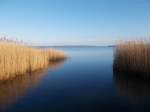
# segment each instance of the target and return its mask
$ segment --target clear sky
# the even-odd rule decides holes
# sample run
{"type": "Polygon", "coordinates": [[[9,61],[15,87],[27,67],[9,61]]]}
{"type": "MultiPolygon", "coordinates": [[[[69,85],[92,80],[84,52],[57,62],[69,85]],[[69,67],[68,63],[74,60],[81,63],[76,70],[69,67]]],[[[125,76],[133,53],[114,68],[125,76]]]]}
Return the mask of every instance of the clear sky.
{"type": "Polygon", "coordinates": [[[150,37],[150,0],[0,0],[0,36],[7,36],[10,38],[22,40],[33,43],[47,45],[104,45],[113,44],[119,40],[133,38],[140,38],[150,37]]]}

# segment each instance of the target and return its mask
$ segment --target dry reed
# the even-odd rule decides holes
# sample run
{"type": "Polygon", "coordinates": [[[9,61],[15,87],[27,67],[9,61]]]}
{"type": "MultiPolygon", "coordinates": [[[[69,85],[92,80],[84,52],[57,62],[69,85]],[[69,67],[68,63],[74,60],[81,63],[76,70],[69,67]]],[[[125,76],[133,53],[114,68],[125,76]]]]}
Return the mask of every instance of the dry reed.
{"type": "Polygon", "coordinates": [[[19,75],[27,73],[41,69],[47,67],[51,61],[55,61],[66,58],[65,57],[65,55],[63,52],[57,51],[53,49],[41,49],[33,48],[13,42],[0,41],[0,80],[11,78],[17,76],[15,75],[19,75]]]}
{"type": "Polygon", "coordinates": [[[150,56],[150,45],[149,41],[125,41],[127,42],[122,42],[118,43],[115,49],[114,56],[114,61],[113,65],[114,71],[119,72],[126,72],[133,73],[137,75],[146,74],[143,76],[149,76],[150,72],[150,60],[149,62],[150,56]]]}

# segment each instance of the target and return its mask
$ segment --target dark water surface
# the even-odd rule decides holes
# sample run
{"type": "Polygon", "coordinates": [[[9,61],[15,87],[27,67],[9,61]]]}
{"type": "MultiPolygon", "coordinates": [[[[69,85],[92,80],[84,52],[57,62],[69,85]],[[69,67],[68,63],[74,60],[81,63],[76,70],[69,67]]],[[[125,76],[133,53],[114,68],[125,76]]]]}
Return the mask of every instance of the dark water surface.
{"type": "Polygon", "coordinates": [[[0,83],[0,107],[1,111],[12,112],[107,112],[105,111],[114,112],[135,112],[150,111],[150,81],[136,80],[132,78],[123,75],[117,74],[113,74],[112,66],[113,60],[113,48],[109,47],[96,47],[94,48],[58,48],[65,51],[70,57],[68,60],[63,63],[55,63],[51,65],[50,69],[47,70],[47,72],[34,74],[16,78],[10,81],[6,81],[5,83],[0,83]]]}

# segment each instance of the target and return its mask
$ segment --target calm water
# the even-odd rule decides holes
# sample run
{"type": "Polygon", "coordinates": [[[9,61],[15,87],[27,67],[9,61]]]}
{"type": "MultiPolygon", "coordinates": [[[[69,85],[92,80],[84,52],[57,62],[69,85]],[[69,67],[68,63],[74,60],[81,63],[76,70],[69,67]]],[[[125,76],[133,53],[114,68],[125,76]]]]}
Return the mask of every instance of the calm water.
{"type": "Polygon", "coordinates": [[[150,111],[150,81],[135,80],[135,79],[123,75],[117,74],[113,74],[112,68],[113,54],[113,48],[58,48],[65,51],[70,57],[67,61],[51,64],[50,68],[43,73],[37,73],[16,78],[10,81],[0,83],[0,107],[1,111],[12,112],[28,112],[32,111],[39,112],[107,112],[105,111],[114,112],[124,112],[131,111],[129,112],[146,111],[150,111]]]}

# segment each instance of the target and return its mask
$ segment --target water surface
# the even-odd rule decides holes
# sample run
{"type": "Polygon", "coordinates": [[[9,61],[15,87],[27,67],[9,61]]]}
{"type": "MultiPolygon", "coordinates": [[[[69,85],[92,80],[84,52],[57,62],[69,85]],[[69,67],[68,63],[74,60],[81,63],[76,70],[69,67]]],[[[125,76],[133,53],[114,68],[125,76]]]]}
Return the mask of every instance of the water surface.
{"type": "Polygon", "coordinates": [[[66,52],[70,57],[67,61],[64,62],[62,66],[57,67],[52,64],[50,68],[56,68],[54,69],[50,69],[46,72],[39,75],[27,76],[23,78],[20,78],[0,84],[0,106],[2,111],[11,112],[34,112],[32,111],[41,112],[107,112],[105,111],[114,112],[128,112],[126,111],[132,112],[143,111],[145,108],[145,111],[150,111],[150,81],[135,80],[129,77],[125,77],[119,74],[113,74],[112,66],[113,60],[113,48],[109,47],[97,47],[93,48],[87,47],[77,48],[73,47],[71,48],[57,48],[66,52]]]}

